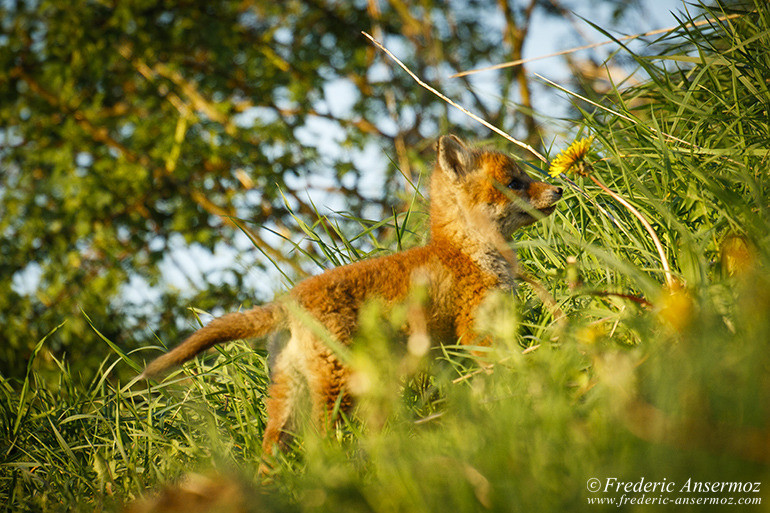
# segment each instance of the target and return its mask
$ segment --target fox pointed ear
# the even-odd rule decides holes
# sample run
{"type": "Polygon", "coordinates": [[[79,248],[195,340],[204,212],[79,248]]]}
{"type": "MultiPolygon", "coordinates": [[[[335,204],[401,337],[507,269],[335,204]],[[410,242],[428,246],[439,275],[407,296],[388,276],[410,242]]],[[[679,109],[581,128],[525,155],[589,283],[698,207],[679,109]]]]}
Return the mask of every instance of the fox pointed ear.
{"type": "Polygon", "coordinates": [[[471,170],[473,158],[473,154],[461,139],[453,135],[447,135],[441,137],[438,142],[437,155],[438,153],[438,163],[440,168],[455,178],[461,178],[471,170]]]}

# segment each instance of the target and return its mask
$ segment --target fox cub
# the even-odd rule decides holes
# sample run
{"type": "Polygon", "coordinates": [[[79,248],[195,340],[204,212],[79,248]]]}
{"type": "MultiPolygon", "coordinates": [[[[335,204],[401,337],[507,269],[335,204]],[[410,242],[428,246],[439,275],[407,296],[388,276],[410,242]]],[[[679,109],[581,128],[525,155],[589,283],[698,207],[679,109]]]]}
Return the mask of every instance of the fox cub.
{"type": "Polygon", "coordinates": [[[448,341],[476,345],[489,343],[478,339],[474,329],[474,318],[482,302],[495,290],[513,288],[516,271],[514,259],[506,241],[516,229],[551,213],[563,189],[529,178],[510,157],[501,153],[471,148],[454,135],[440,137],[437,147],[437,159],[431,180],[430,242],[425,246],[336,268],[300,282],[283,299],[239,313],[231,313],[215,320],[193,334],[178,347],[154,360],[143,373],[144,377],[156,376],[216,344],[226,341],[263,336],[275,332],[289,332],[290,336],[274,359],[267,403],[268,420],[263,442],[264,451],[269,454],[277,443],[283,442],[300,395],[309,393],[314,421],[324,423],[337,403],[348,408],[347,382],[351,372],[307,324],[308,315],[317,320],[338,343],[350,345],[357,329],[359,310],[367,300],[376,298],[390,305],[406,300],[411,286],[418,282],[427,288],[428,298],[422,318],[422,327],[433,341],[448,341]]]}

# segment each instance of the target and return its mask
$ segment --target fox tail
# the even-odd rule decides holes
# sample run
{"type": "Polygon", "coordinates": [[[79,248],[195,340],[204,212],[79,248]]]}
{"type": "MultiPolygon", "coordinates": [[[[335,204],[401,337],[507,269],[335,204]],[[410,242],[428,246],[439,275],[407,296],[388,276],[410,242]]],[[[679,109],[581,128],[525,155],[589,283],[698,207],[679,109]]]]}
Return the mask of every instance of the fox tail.
{"type": "Polygon", "coordinates": [[[191,335],[182,343],[167,353],[158,357],[147,366],[140,377],[146,379],[160,376],[170,369],[179,365],[191,359],[199,353],[217,344],[229,341],[263,336],[276,330],[282,319],[282,315],[279,307],[273,303],[241,312],[231,313],[215,319],[208,324],[191,335]]]}

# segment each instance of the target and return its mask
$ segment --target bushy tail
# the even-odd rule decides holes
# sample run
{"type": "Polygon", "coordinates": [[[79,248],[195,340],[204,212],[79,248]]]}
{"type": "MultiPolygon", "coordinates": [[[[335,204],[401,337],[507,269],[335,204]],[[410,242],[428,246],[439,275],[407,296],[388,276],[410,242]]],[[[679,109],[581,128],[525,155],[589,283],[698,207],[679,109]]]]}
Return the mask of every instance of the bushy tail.
{"type": "Polygon", "coordinates": [[[277,328],[282,316],[279,307],[274,304],[269,304],[246,311],[228,314],[213,320],[208,324],[191,335],[182,343],[167,353],[157,358],[148,365],[140,377],[145,379],[159,376],[168,370],[183,363],[192,358],[197,354],[217,344],[229,341],[266,335],[277,328]]]}

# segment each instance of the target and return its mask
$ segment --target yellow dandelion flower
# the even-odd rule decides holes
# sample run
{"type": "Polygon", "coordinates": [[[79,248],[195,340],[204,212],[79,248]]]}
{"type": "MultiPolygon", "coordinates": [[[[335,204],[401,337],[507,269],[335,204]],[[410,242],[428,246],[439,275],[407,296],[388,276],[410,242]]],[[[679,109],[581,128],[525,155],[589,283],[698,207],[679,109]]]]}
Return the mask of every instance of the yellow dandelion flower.
{"type": "Polygon", "coordinates": [[[690,324],[694,316],[695,304],[692,294],[678,284],[676,284],[672,287],[666,287],[658,299],[656,303],[657,316],[661,323],[667,326],[675,332],[682,333],[690,324]]]}
{"type": "Polygon", "coordinates": [[[580,175],[585,173],[589,164],[585,162],[585,158],[589,152],[591,144],[593,140],[593,136],[574,141],[568,148],[557,156],[552,162],[549,169],[549,176],[556,177],[563,173],[567,173],[574,168],[580,175]]]}

